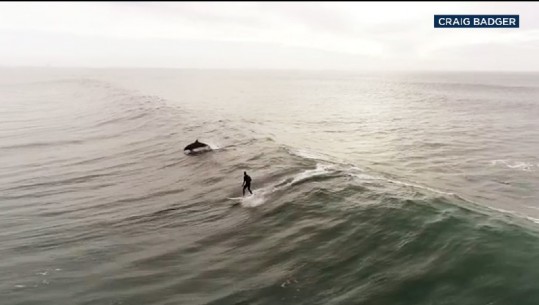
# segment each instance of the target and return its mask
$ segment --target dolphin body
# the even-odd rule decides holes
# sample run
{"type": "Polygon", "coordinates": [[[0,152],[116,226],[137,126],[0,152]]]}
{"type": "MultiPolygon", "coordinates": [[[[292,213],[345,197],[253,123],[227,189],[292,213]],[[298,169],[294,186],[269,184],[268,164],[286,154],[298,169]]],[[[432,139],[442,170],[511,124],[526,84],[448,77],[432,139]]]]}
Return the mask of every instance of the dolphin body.
{"type": "Polygon", "coordinates": [[[208,145],[204,143],[198,141],[198,138],[196,141],[188,145],[184,148],[184,153],[189,154],[200,153],[204,152],[211,151],[211,147],[208,145]]]}

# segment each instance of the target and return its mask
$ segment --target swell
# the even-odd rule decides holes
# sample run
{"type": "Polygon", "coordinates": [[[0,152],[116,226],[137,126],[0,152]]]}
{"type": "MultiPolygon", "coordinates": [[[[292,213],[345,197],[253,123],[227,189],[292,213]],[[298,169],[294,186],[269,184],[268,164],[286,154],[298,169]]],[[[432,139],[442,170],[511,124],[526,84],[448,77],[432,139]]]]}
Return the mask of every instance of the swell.
{"type": "Polygon", "coordinates": [[[12,292],[14,285],[29,287],[36,281],[35,277],[17,275],[47,267],[68,270],[53,280],[53,285],[43,287],[78,303],[221,304],[432,304],[444,299],[460,304],[495,303],[492,293],[499,292],[507,303],[530,304],[539,297],[535,282],[538,275],[538,234],[495,211],[485,212],[457,194],[358,166],[315,152],[300,153],[281,145],[274,138],[255,138],[233,122],[225,121],[216,129],[212,122],[189,119],[188,114],[166,105],[161,99],[117,91],[102,83],[88,82],[105,96],[119,102],[96,110],[113,110],[105,120],[96,120],[100,111],[90,112],[76,117],[84,123],[84,131],[97,137],[75,156],[53,151],[54,162],[20,172],[2,186],[4,215],[10,219],[2,223],[2,266],[10,266],[0,276],[10,294],[23,301],[38,297],[56,304],[59,295],[23,290],[12,292]],[[219,143],[221,149],[196,157],[182,156],[180,143],[200,134],[231,139],[219,143]],[[240,194],[241,172],[246,169],[255,172],[253,184],[256,194],[253,199],[245,199],[240,207],[231,205],[229,198],[240,194]],[[117,138],[101,139],[97,135],[117,132],[117,138]],[[118,130],[129,130],[134,133],[122,135],[118,130]]]}
{"type": "MultiPolygon", "coordinates": [[[[31,215],[43,217],[73,217],[100,208],[99,199],[104,207],[123,202],[114,202],[114,194],[129,189],[130,180],[148,171],[156,173],[157,168],[149,164],[147,160],[163,160],[172,161],[177,158],[174,146],[170,145],[171,130],[178,125],[176,121],[182,117],[180,109],[167,106],[167,101],[155,96],[140,95],[121,89],[100,81],[67,81],[68,89],[64,80],[46,84],[52,86],[58,86],[66,90],[59,98],[70,99],[73,91],[82,90],[85,94],[79,96],[77,103],[88,111],[68,113],[62,102],[43,104],[42,111],[53,113],[61,112],[63,117],[70,117],[74,121],[66,126],[53,121],[36,120],[35,124],[42,128],[39,132],[21,137],[7,136],[7,140],[2,147],[6,159],[15,161],[2,164],[2,195],[5,211],[14,217],[18,215],[31,215]]],[[[20,108],[19,113],[27,111],[31,116],[33,112],[32,108],[24,109],[20,108]]],[[[39,90],[35,89],[31,94],[39,94],[39,90]]]]}
{"type": "MultiPolygon", "coordinates": [[[[482,290],[518,291],[537,297],[538,291],[529,281],[538,272],[526,273],[526,279],[519,277],[531,265],[536,265],[537,235],[512,225],[455,206],[452,199],[440,197],[427,199],[379,198],[372,204],[360,203],[367,200],[359,194],[351,197],[346,187],[339,191],[329,186],[315,192],[305,193],[293,202],[281,205],[270,213],[253,221],[253,226],[267,233],[263,237],[234,229],[213,236],[200,244],[195,253],[207,247],[217,247],[224,245],[244,254],[244,262],[251,262],[250,258],[258,251],[271,251],[271,256],[262,259],[252,267],[266,270],[275,264],[287,271],[275,275],[256,289],[240,289],[249,285],[238,278],[239,289],[211,300],[208,304],[228,304],[247,303],[267,304],[297,300],[302,304],[334,304],[362,302],[391,304],[403,300],[408,304],[427,304],[431,298],[439,299],[448,293],[463,301],[482,290]],[[236,234],[241,234],[243,239],[229,244],[229,240],[236,234]],[[337,208],[354,204],[354,210],[337,208]],[[486,273],[491,280],[483,280],[486,273]],[[418,291],[429,291],[428,296],[418,291]]],[[[217,274],[216,270],[199,274],[194,280],[208,279],[217,274]]],[[[479,293],[480,298],[488,297],[479,293]]]]}
{"type": "Polygon", "coordinates": [[[297,150],[286,147],[286,151],[290,154],[318,162],[314,173],[319,173],[322,168],[322,174],[340,172],[341,175],[350,176],[356,179],[362,183],[369,183],[373,181],[381,181],[383,189],[387,189],[388,184],[392,184],[403,187],[409,190],[416,195],[423,194],[425,191],[436,196],[443,196],[449,198],[453,198],[455,204],[462,208],[468,209],[470,212],[486,214],[493,216],[501,212],[504,216],[510,216],[506,220],[510,222],[516,219],[538,223],[538,219],[513,211],[492,207],[487,204],[475,201],[461,194],[438,189],[428,186],[413,182],[406,181],[386,173],[376,172],[369,169],[362,169],[354,165],[344,161],[316,152],[301,150],[297,150]]]}

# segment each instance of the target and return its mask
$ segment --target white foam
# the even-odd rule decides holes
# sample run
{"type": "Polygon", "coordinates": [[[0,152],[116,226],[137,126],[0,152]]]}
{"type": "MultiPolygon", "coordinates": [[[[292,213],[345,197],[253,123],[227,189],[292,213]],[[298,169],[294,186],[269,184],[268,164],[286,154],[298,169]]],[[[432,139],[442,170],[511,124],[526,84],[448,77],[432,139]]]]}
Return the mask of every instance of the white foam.
{"type": "Polygon", "coordinates": [[[432,192],[451,196],[455,195],[454,193],[448,192],[443,191],[432,188],[425,186],[417,184],[411,183],[395,180],[383,178],[383,180],[397,184],[411,187],[424,189],[432,192]]]}
{"type": "Polygon", "coordinates": [[[242,198],[242,206],[247,207],[256,207],[261,205],[266,202],[266,197],[270,194],[283,188],[291,186],[296,183],[303,181],[312,177],[327,174],[333,170],[334,166],[326,164],[317,164],[316,168],[304,171],[292,177],[292,179],[288,178],[282,180],[276,184],[268,186],[263,188],[257,189],[253,191],[253,195],[242,198]]]}
{"type": "Polygon", "coordinates": [[[514,211],[507,210],[499,208],[491,207],[487,206],[487,208],[506,214],[509,214],[516,215],[516,212],[514,211]]]}
{"type": "Polygon", "coordinates": [[[509,160],[502,159],[500,160],[494,160],[490,161],[491,166],[502,165],[508,168],[524,171],[533,171],[535,167],[539,166],[539,164],[534,164],[530,162],[521,161],[509,160]]]}
{"type": "Polygon", "coordinates": [[[353,166],[341,166],[333,164],[321,163],[317,163],[316,168],[303,171],[291,177],[286,178],[280,181],[276,184],[255,190],[254,195],[242,199],[242,206],[247,207],[254,207],[262,205],[266,200],[267,195],[284,188],[292,186],[297,183],[308,179],[317,176],[325,175],[333,172],[340,171],[346,172],[350,176],[363,181],[368,180],[379,180],[405,186],[423,189],[435,193],[452,196],[456,194],[421,185],[387,178],[379,176],[374,176],[364,173],[360,168],[353,166]]]}
{"type": "Polygon", "coordinates": [[[354,177],[361,180],[382,180],[382,179],[378,177],[374,177],[374,176],[362,173],[351,173],[350,176],[354,177]]]}
{"type": "Polygon", "coordinates": [[[489,209],[505,214],[507,214],[521,218],[526,219],[533,222],[537,224],[539,224],[539,219],[529,216],[523,215],[515,211],[498,208],[487,206],[485,206],[489,209]]]}
{"type": "Polygon", "coordinates": [[[444,191],[417,184],[413,183],[396,180],[383,177],[379,176],[374,176],[363,173],[353,173],[349,175],[363,181],[366,180],[379,180],[388,182],[399,185],[427,190],[431,192],[451,196],[456,195],[453,193],[444,191]]]}
{"type": "Polygon", "coordinates": [[[13,287],[18,288],[24,288],[27,286],[25,285],[16,285],[13,287]]]}
{"type": "Polygon", "coordinates": [[[266,202],[265,201],[265,192],[260,190],[256,192],[255,192],[251,195],[243,198],[242,201],[242,206],[247,207],[256,207],[261,205],[266,202]]]}
{"type": "Polygon", "coordinates": [[[306,159],[325,160],[327,159],[327,156],[323,155],[323,154],[307,150],[303,149],[298,149],[300,150],[289,150],[289,152],[300,157],[306,158],[306,159]]]}
{"type": "Polygon", "coordinates": [[[525,218],[537,224],[539,224],[539,219],[537,218],[535,218],[528,216],[525,218]]]}
{"type": "Polygon", "coordinates": [[[334,168],[335,167],[327,164],[322,164],[318,163],[315,169],[309,170],[307,170],[295,176],[289,184],[293,184],[310,178],[313,177],[323,175],[331,172],[334,168]]]}
{"type": "Polygon", "coordinates": [[[222,148],[222,146],[218,144],[217,144],[214,142],[209,142],[207,143],[210,148],[214,150],[218,150],[222,148]]]}

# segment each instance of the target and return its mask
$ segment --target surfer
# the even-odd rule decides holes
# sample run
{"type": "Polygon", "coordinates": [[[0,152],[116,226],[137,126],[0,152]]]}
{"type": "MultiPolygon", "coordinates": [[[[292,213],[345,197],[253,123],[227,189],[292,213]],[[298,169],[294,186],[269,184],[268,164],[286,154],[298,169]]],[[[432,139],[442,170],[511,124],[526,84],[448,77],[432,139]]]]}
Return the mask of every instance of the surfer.
{"type": "Polygon", "coordinates": [[[242,186],[243,186],[243,197],[245,194],[245,189],[249,189],[247,190],[252,194],[253,194],[250,187],[251,185],[251,180],[252,180],[250,176],[248,175],[247,174],[245,170],[244,173],[244,178],[242,186]]]}

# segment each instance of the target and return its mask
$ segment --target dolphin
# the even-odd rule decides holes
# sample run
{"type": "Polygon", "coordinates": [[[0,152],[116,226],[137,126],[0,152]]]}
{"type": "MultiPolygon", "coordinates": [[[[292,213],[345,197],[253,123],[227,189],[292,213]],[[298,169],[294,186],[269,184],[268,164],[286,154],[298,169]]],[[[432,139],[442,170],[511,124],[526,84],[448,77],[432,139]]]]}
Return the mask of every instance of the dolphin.
{"type": "Polygon", "coordinates": [[[184,148],[184,153],[188,154],[195,153],[210,151],[211,151],[211,147],[208,145],[204,143],[198,141],[198,138],[196,141],[188,145],[184,148]]]}

